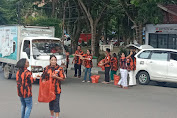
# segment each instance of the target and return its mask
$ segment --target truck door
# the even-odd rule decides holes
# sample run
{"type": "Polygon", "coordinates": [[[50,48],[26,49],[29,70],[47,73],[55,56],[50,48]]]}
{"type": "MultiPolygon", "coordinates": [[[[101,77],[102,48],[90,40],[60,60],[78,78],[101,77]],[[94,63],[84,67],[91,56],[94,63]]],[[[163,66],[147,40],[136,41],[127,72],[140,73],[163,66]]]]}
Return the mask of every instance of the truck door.
{"type": "Polygon", "coordinates": [[[24,40],[21,47],[21,53],[20,58],[23,58],[30,59],[30,41],[28,40],[24,40]]]}

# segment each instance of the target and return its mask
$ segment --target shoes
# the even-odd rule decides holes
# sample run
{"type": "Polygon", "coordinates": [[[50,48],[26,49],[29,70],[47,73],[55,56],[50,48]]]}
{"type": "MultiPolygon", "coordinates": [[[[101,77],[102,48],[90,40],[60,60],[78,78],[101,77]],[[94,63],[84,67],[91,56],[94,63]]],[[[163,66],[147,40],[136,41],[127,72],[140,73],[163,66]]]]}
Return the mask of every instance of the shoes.
{"type": "Polygon", "coordinates": [[[78,76],[79,79],[81,76],[78,76]]]}
{"type": "Polygon", "coordinates": [[[84,80],[81,82],[85,83],[87,81],[84,80]]]}
{"type": "Polygon", "coordinates": [[[90,83],[92,81],[87,81],[87,83],[90,83]]]}
{"type": "Polygon", "coordinates": [[[128,87],[123,87],[123,89],[128,89],[128,87]]]}
{"type": "Polygon", "coordinates": [[[118,87],[121,88],[122,88],[122,86],[118,84],[118,87]]]}
{"type": "Polygon", "coordinates": [[[109,81],[112,82],[114,82],[114,80],[109,81]]]}
{"type": "Polygon", "coordinates": [[[109,84],[109,82],[102,81],[104,82],[101,83],[105,84],[109,84]]]}
{"type": "Polygon", "coordinates": [[[77,75],[74,75],[74,77],[77,77],[77,75]]]}

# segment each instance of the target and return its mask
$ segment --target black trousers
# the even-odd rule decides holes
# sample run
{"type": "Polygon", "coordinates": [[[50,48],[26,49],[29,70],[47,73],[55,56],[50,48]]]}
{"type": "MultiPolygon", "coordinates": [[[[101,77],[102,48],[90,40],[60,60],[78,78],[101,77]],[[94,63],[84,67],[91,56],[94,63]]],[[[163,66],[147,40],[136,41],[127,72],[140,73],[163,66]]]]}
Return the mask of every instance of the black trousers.
{"type": "Polygon", "coordinates": [[[110,76],[109,71],[110,73],[110,67],[105,67],[105,82],[109,82],[110,80],[110,76]]]}
{"type": "Polygon", "coordinates": [[[75,64],[74,67],[75,71],[75,75],[73,76],[77,76],[77,69],[78,71],[78,76],[81,76],[81,64],[75,64]]]}

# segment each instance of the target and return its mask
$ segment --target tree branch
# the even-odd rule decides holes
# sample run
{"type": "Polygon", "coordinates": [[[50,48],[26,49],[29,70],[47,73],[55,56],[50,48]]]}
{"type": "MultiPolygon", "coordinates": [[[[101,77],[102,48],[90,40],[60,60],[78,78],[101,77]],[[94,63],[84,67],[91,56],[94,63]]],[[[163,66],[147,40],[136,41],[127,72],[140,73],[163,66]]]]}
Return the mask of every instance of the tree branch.
{"type": "Polygon", "coordinates": [[[89,11],[88,13],[88,11],[82,0],[78,0],[78,2],[79,2],[81,6],[84,10],[87,16],[90,23],[91,24],[93,24],[93,19],[90,13],[89,11]]]}

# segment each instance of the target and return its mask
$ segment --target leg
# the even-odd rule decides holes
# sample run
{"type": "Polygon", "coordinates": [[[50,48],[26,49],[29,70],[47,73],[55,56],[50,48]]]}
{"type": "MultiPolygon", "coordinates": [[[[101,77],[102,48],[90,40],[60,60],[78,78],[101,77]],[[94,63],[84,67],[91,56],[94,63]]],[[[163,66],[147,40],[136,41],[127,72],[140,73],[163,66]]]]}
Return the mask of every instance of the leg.
{"type": "Polygon", "coordinates": [[[52,102],[49,102],[49,109],[52,117],[54,117],[54,101],[50,101],[52,102]]]}
{"type": "Polygon", "coordinates": [[[25,114],[25,118],[29,118],[30,116],[30,115],[32,108],[32,97],[28,97],[30,98],[25,98],[26,108],[25,114]]]}
{"type": "Polygon", "coordinates": [[[78,77],[82,76],[81,75],[81,65],[82,64],[78,65],[78,69],[79,73],[78,71],[78,77]]]}
{"type": "Polygon", "coordinates": [[[105,67],[105,82],[109,82],[108,81],[109,72],[108,67],[105,67]]]}
{"type": "Polygon", "coordinates": [[[107,70],[107,75],[106,73],[107,77],[106,82],[109,82],[110,80],[110,67],[108,67],[107,70]]]}
{"type": "Polygon", "coordinates": [[[89,81],[91,81],[91,68],[88,69],[89,75],[89,81]]]}
{"type": "Polygon", "coordinates": [[[24,98],[20,97],[21,105],[21,118],[24,118],[25,116],[25,112],[26,104],[24,98]]]}
{"type": "Polygon", "coordinates": [[[118,81],[118,85],[122,85],[123,75],[123,71],[124,70],[120,69],[121,78],[119,82],[118,81]]]}
{"type": "Polygon", "coordinates": [[[111,75],[110,73],[111,80],[115,80],[113,78],[113,71],[111,69],[111,75]]]}
{"type": "Polygon", "coordinates": [[[85,72],[84,79],[86,81],[88,68],[85,68],[85,72]]]}
{"type": "Polygon", "coordinates": [[[77,64],[74,64],[75,73],[74,76],[77,77],[77,64]]]}
{"type": "Polygon", "coordinates": [[[133,85],[136,85],[136,82],[135,71],[132,72],[133,81],[133,85]]]}
{"type": "Polygon", "coordinates": [[[133,71],[132,70],[128,72],[129,76],[129,84],[130,86],[133,85],[133,71]]]}
{"type": "Polygon", "coordinates": [[[123,87],[127,87],[128,86],[127,83],[127,75],[128,73],[126,69],[124,69],[123,72],[123,87]]]}
{"type": "Polygon", "coordinates": [[[56,94],[56,99],[54,101],[54,110],[56,117],[57,118],[59,117],[60,107],[59,100],[60,102],[60,94],[56,94]]]}

